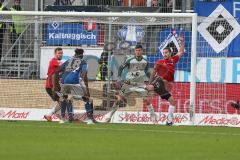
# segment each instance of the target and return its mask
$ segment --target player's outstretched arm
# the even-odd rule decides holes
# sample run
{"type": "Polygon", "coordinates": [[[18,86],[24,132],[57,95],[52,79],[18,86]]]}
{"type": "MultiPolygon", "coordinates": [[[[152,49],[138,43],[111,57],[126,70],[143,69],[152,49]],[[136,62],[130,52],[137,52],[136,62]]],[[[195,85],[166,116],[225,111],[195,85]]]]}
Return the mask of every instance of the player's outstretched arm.
{"type": "Polygon", "coordinates": [[[60,81],[59,83],[60,79],[59,72],[55,72],[52,76],[52,82],[53,86],[52,90],[55,91],[60,91],[60,81]]]}
{"type": "Polygon", "coordinates": [[[118,72],[118,80],[122,79],[121,78],[122,71],[123,71],[126,66],[127,65],[123,64],[119,67],[118,72]]]}
{"type": "Polygon", "coordinates": [[[180,48],[178,53],[176,54],[180,57],[179,58],[184,54],[184,38],[182,34],[181,34],[179,38],[180,42],[180,48]]]}
{"type": "Polygon", "coordinates": [[[81,75],[81,77],[83,80],[86,87],[86,88],[87,94],[86,92],[87,95],[86,96],[90,97],[90,94],[88,84],[88,77],[87,72],[83,72],[81,75]]]}
{"type": "Polygon", "coordinates": [[[156,73],[155,69],[154,69],[150,76],[149,80],[149,84],[151,84],[153,82],[154,78],[154,77],[156,74],[156,73]]]}

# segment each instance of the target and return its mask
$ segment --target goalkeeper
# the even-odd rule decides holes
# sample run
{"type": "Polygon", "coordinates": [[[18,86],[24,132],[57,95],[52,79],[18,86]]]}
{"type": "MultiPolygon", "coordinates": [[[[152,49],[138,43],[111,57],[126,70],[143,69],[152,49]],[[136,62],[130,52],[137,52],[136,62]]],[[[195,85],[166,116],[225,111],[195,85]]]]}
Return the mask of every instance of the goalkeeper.
{"type": "MultiPolygon", "coordinates": [[[[88,67],[87,63],[84,59],[83,61],[83,56],[84,50],[82,49],[77,48],[76,50],[75,48],[75,55],[60,66],[60,67],[56,73],[58,77],[60,73],[61,75],[61,92],[67,101],[72,104],[73,99],[76,100],[83,100],[85,103],[85,107],[87,114],[88,119],[87,124],[92,124],[96,122],[93,117],[93,103],[90,97],[88,85],[87,71],[88,67]]],[[[68,113],[69,113],[71,117],[73,113],[72,108],[72,107],[68,109],[68,113]]],[[[61,113],[64,115],[66,108],[62,108],[61,113]]]]}
{"type": "Polygon", "coordinates": [[[115,84],[117,89],[120,89],[120,91],[116,96],[116,100],[113,105],[112,110],[106,117],[106,122],[110,122],[113,115],[117,110],[119,108],[119,104],[121,100],[126,101],[125,97],[129,94],[133,92],[135,92],[140,93],[146,103],[150,113],[151,116],[155,121],[157,116],[154,112],[152,105],[148,102],[146,96],[147,98],[148,91],[141,87],[136,85],[130,85],[135,83],[138,84],[143,84],[149,80],[150,75],[148,72],[148,61],[144,58],[142,54],[143,50],[142,45],[136,45],[135,48],[135,56],[127,58],[124,62],[120,67],[118,71],[118,79],[116,83],[115,84]],[[126,67],[128,70],[126,77],[125,83],[121,84],[121,78],[122,72],[126,67]]]}

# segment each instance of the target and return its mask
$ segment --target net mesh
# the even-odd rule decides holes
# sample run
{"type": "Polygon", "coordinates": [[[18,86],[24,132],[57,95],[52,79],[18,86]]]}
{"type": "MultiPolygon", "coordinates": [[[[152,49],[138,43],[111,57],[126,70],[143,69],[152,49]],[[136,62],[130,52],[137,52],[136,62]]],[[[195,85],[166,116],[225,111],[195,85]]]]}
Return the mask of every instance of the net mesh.
{"type": "MultiPolygon", "coordinates": [[[[126,56],[133,56],[135,44],[143,44],[143,53],[149,62],[150,66],[150,71],[152,71],[156,61],[163,58],[162,53],[164,47],[170,47],[174,56],[179,50],[179,35],[183,34],[184,38],[185,52],[175,67],[175,78],[174,82],[168,83],[170,91],[177,102],[175,113],[189,113],[190,99],[191,50],[192,27],[191,29],[192,19],[183,17],[142,17],[140,13],[137,17],[103,17],[95,17],[51,16],[20,16],[2,15],[0,20],[4,27],[1,30],[2,41],[1,48],[0,75],[1,77],[0,82],[1,88],[7,88],[0,90],[0,107],[31,108],[50,108],[52,105],[52,101],[47,95],[45,89],[45,82],[48,64],[56,47],[62,47],[64,53],[63,62],[74,54],[74,50],[80,47],[85,50],[85,57],[89,66],[88,74],[90,93],[93,99],[96,110],[110,110],[115,98],[112,93],[113,88],[107,86],[116,80],[118,68],[123,62],[126,56]],[[111,76],[106,76],[108,72],[100,67],[107,67],[111,76]],[[111,54],[110,61],[107,55],[111,54]],[[20,32],[16,32],[19,28],[20,32]]],[[[199,31],[197,43],[197,58],[196,75],[197,79],[196,92],[196,113],[205,113],[222,114],[236,113],[230,104],[236,101],[236,96],[233,92],[233,86],[220,78],[224,69],[224,60],[228,51],[227,47],[223,48],[219,53],[215,54],[216,50],[204,39],[203,32],[199,31]]],[[[120,111],[124,111],[147,112],[148,110],[141,97],[136,92],[127,97],[127,104],[123,104],[120,108],[120,111]]],[[[224,30],[232,30],[227,25],[227,21],[222,21],[221,17],[211,26],[206,29],[213,37],[217,37],[217,42],[220,43],[228,33],[224,30]]],[[[148,98],[150,99],[155,111],[160,114],[167,112],[169,103],[152,93],[148,98]]],[[[73,105],[75,109],[84,109],[83,102],[77,102],[73,105]]],[[[213,21],[199,19],[199,25],[213,21]]],[[[122,74],[123,78],[127,71],[122,74]]]]}

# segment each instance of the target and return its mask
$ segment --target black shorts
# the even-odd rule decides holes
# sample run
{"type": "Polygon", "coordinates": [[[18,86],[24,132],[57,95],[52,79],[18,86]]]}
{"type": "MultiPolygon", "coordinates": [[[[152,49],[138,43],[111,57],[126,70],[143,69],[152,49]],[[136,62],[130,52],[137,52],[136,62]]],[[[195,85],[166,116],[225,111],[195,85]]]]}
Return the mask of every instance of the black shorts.
{"type": "Polygon", "coordinates": [[[53,93],[52,89],[50,88],[46,88],[46,91],[49,96],[50,96],[53,101],[58,101],[59,100],[59,96],[57,94],[53,93]]]}
{"type": "Polygon", "coordinates": [[[163,99],[168,100],[172,95],[166,90],[164,82],[162,78],[160,77],[155,77],[155,78],[152,84],[153,84],[154,88],[154,91],[163,99]]]}

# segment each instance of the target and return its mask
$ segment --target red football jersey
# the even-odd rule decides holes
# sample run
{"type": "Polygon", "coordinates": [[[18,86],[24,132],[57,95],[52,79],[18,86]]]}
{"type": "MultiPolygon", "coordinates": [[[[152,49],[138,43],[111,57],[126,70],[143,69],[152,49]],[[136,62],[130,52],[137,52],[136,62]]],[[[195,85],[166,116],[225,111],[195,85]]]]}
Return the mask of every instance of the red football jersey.
{"type": "Polygon", "coordinates": [[[179,60],[179,56],[175,55],[177,56],[174,56],[169,59],[162,59],[157,61],[155,66],[155,70],[158,75],[159,76],[166,80],[170,82],[174,81],[175,65],[179,60]]]}
{"type": "Polygon", "coordinates": [[[53,87],[52,80],[52,76],[55,72],[58,67],[59,67],[61,62],[60,61],[60,60],[55,59],[57,58],[52,58],[50,62],[49,61],[48,74],[47,72],[48,78],[47,76],[45,87],[47,88],[51,88],[53,87]]]}

